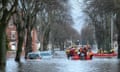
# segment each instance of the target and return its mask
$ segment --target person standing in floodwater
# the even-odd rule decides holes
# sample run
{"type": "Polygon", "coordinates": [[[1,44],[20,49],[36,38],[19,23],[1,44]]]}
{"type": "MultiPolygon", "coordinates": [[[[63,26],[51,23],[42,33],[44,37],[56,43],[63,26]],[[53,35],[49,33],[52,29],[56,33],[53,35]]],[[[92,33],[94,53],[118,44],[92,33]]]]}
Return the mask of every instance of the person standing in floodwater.
{"type": "Polygon", "coordinates": [[[70,55],[71,57],[70,52],[70,48],[67,48],[66,51],[67,59],[70,59],[70,55]]]}

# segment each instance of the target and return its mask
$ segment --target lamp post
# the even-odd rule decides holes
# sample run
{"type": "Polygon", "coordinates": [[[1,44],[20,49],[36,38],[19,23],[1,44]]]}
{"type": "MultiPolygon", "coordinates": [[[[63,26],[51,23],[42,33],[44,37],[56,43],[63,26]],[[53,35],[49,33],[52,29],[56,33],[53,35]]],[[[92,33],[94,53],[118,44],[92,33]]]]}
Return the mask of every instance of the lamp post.
{"type": "Polygon", "coordinates": [[[113,24],[114,20],[113,22],[114,18],[113,20],[113,14],[111,17],[111,48],[113,48],[113,24]]]}
{"type": "Polygon", "coordinates": [[[116,15],[112,15],[111,18],[111,47],[114,48],[114,44],[113,40],[114,34],[113,36],[114,32],[114,22],[116,15]]]}

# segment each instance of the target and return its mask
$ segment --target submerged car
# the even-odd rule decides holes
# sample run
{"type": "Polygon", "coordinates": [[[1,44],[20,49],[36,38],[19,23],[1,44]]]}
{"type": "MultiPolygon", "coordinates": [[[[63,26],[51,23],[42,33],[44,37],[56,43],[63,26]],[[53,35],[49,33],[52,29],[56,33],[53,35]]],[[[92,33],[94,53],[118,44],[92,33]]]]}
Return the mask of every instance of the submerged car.
{"type": "Polygon", "coordinates": [[[30,52],[29,54],[28,52],[27,59],[41,59],[41,57],[40,52],[30,52]]]}
{"type": "Polygon", "coordinates": [[[41,51],[40,53],[41,59],[52,59],[52,55],[53,56],[51,52],[49,51],[41,51]]]}

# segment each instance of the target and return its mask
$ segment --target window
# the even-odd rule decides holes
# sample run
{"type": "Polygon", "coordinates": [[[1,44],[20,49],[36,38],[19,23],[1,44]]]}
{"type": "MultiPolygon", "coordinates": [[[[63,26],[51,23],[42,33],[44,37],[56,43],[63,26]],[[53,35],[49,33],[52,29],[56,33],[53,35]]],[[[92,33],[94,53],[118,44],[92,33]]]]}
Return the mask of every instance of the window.
{"type": "Polygon", "coordinates": [[[15,40],[16,38],[16,31],[11,31],[11,40],[15,40]]]}

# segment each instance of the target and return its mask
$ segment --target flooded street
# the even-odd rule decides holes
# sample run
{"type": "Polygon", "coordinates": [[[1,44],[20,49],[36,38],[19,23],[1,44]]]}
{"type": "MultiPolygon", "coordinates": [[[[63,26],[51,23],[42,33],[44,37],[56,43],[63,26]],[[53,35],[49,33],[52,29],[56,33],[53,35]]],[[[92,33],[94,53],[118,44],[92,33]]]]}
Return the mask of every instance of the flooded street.
{"type": "Polygon", "coordinates": [[[53,59],[49,60],[36,60],[38,61],[32,60],[26,61],[23,59],[22,58],[22,62],[21,64],[17,64],[17,63],[13,61],[15,60],[11,58],[7,60],[7,63],[6,72],[120,72],[120,60],[113,58],[103,58],[105,59],[101,58],[103,59],[97,58],[93,58],[93,60],[67,60],[66,57],[54,57],[53,59]]]}

